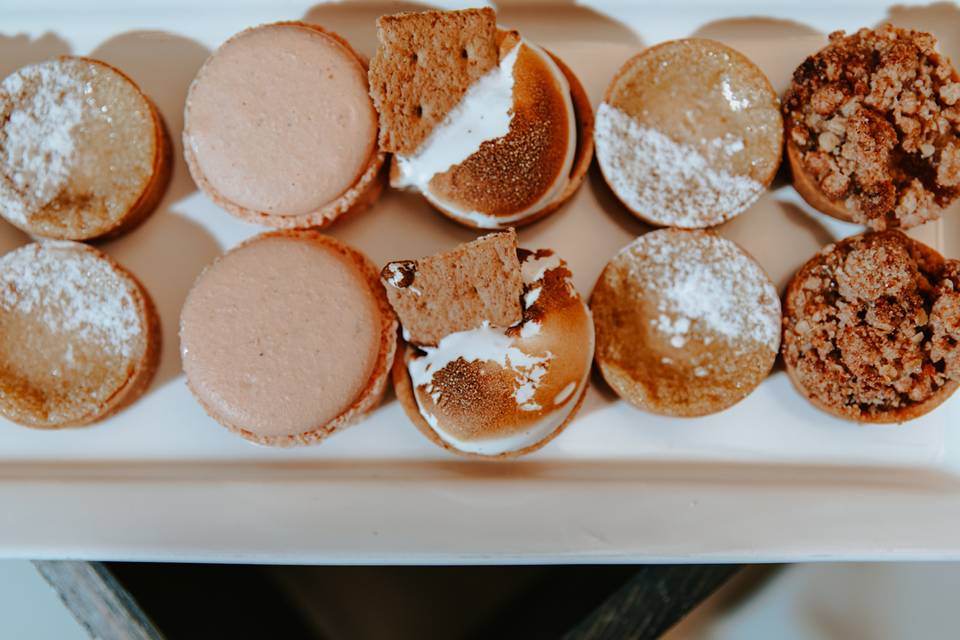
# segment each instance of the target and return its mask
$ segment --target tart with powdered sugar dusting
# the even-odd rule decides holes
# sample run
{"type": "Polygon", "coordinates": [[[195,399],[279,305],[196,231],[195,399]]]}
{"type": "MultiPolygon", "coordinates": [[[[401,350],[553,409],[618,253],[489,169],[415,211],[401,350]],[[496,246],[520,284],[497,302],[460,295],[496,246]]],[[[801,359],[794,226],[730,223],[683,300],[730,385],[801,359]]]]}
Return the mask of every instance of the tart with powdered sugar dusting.
{"type": "Polygon", "coordinates": [[[132,228],[152,212],[162,197],[169,180],[171,166],[169,142],[157,109],[130,78],[105,62],[84,58],[62,57],[21,68],[0,82],[0,216],[31,235],[59,239],[84,240],[116,235],[132,228]]]}
{"type": "Polygon", "coordinates": [[[393,380],[400,403],[415,426],[435,444],[460,455],[489,459],[512,458],[532,452],[556,437],[577,413],[585,394],[593,353],[593,328],[589,311],[572,284],[566,263],[549,250],[529,251],[517,248],[514,232],[486,236],[447,253],[416,261],[392,262],[385,267],[381,276],[408,339],[394,363],[393,380]],[[428,319],[437,331],[416,331],[428,319]],[[501,249],[509,249],[513,254],[511,261],[501,249]],[[475,274],[469,286],[464,275],[475,274]],[[427,342],[418,341],[415,336],[427,336],[427,342]],[[463,296],[462,290],[470,289],[473,295],[463,296]]]}
{"type": "Polygon", "coordinates": [[[633,214],[652,225],[692,229],[716,226],[749,208],[770,184],[781,161],[783,128],[778,99],[765,75],[746,57],[725,45],[704,38],[664,42],[629,59],[615,75],[597,111],[594,135],[597,159],[605,180],[613,192],[633,214]]]}
{"type": "Polygon", "coordinates": [[[160,341],[159,322],[151,300],[136,278],[106,255],[87,245],[63,241],[48,241],[26,245],[0,258],[0,414],[25,426],[48,429],[87,424],[102,419],[134,401],[149,385],[158,364],[160,341]]]}
{"type": "Polygon", "coordinates": [[[775,287],[761,267],[736,244],[709,231],[666,229],[645,234],[619,252],[605,267],[592,294],[591,303],[597,334],[596,360],[604,377],[617,394],[636,406],[660,415],[693,417],[714,413],[729,407],[746,397],[771,371],[780,343],[781,304],[775,287]]]}

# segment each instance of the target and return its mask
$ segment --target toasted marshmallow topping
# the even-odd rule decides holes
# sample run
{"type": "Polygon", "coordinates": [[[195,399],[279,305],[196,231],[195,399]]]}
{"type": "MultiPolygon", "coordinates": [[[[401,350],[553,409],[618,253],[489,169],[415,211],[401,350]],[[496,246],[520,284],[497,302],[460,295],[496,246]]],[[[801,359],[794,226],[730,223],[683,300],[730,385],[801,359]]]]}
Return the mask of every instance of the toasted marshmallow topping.
{"type": "Polygon", "coordinates": [[[513,113],[514,66],[520,49],[518,44],[503,59],[499,65],[477,80],[468,90],[461,101],[431,133],[412,156],[396,155],[399,176],[393,180],[393,187],[412,187],[426,194],[429,183],[433,176],[446,171],[465,160],[478,150],[483,142],[505,136],[508,132],[513,113]]]}
{"type": "MultiPolygon", "coordinates": [[[[514,397],[521,410],[539,410],[542,406],[531,401],[554,356],[549,351],[543,356],[537,356],[526,353],[517,345],[517,341],[506,333],[506,329],[492,327],[485,321],[479,328],[453,333],[443,338],[436,347],[421,347],[425,355],[410,362],[408,368],[414,387],[423,386],[435,402],[439,402],[442,391],[433,385],[434,375],[459,358],[467,362],[482,361],[496,362],[501,368],[510,368],[516,375],[517,384],[514,390],[514,397]]],[[[521,334],[528,325],[537,325],[529,322],[522,325],[521,334]]]]}
{"type": "MultiPolygon", "coordinates": [[[[549,414],[541,420],[521,430],[507,436],[493,439],[477,440],[465,440],[459,439],[446,432],[438,425],[435,417],[428,413],[421,410],[422,415],[431,427],[443,441],[460,451],[481,455],[495,456],[510,452],[522,450],[532,446],[548,437],[559,427],[564,423],[577,406],[577,401],[564,403],[559,411],[549,414]]],[[[574,386],[572,382],[568,387],[572,390],[574,386]]],[[[564,400],[570,397],[568,393],[564,400]]],[[[556,404],[563,404],[562,400],[556,404]]]]}
{"type": "MultiPolygon", "coordinates": [[[[511,328],[492,327],[486,321],[478,328],[446,335],[435,347],[421,346],[422,355],[414,356],[407,365],[419,411],[423,418],[444,442],[463,452],[493,456],[528,448],[543,440],[561,426],[575,409],[589,373],[589,366],[585,367],[581,379],[567,383],[551,397],[538,399],[538,390],[560,383],[551,379],[551,366],[558,356],[549,350],[530,353],[530,339],[540,335],[542,326],[542,313],[549,313],[550,293],[540,300],[547,274],[556,269],[565,269],[565,264],[551,252],[540,252],[539,256],[531,253],[522,259],[521,267],[524,286],[525,311],[532,310],[539,299],[540,313],[525,313],[525,320],[511,328]],[[481,361],[494,363],[511,374],[513,381],[513,395],[518,412],[539,412],[543,417],[528,423],[519,417],[519,428],[501,435],[466,439],[453,435],[421,400],[420,389],[437,405],[441,405],[444,389],[437,383],[436,375],[458,360],[468,363],[481,361]]],[[[579,301],[578,295],[567,278],[560,287],[566,295],[579,301]]],[[[590,362],[593,350],[592,332],[589,347],[590,362]]]]}
{"type": "Polygon", "coordinates": [[[487,73],[473,84],[460,102],[432,132],[412,156],[396,155],[397,174],[392,178],[392,186],[399,188],[412,188],[418,190],[433,204],[478,227],[488,229],[500,229],[537,212],[554,202],[566,189],[575,156],[577,139],[576,120],[568,81],[559,67],[548,54],[536,45],[523,40],[503,58],[498,66],[487,73]],[[492,215],[460,208],[454,203],[439,199],[431,192],[429,184],[433,177],[465,161],[477,151],[484,142],[507,136],[513,116],[514,67],[521,47],[525,47],[540,58],[556,81],[564,97],[569,131],[564,164],[551,188],[533,205],[510,215],[492,215]]]}

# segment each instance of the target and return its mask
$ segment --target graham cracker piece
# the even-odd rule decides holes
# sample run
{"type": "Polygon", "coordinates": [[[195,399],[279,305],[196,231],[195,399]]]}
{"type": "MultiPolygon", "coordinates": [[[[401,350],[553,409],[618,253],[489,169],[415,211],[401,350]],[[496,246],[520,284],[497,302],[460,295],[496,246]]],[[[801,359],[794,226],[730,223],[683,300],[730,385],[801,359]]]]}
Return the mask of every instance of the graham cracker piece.
{"type": "Polygon", "coordinates": [[[477,328],[486,320],[491,326],[509,327],[522,321],[521,297],[523,292],[520,263],[517,254],[517,237],[514,229],[503,232],[490,234],[441,254],[420,259],[390,262],[382,269],[381,276],[389,301],[399,317],[409,342],[420,345],[435,345],[444,337],[452,333],[477,328]]]}
{"type": "Polygon", "coordinates": [[[382,151],[411,155],[431,132],[462,99],[470,85],[498,64],[499,41],[494,10],[487,8],[456,11],[431,11],[383,16],[377,20],[379,46],[369,66],[370,93],[379,116],[379,144],[382,151]]]}

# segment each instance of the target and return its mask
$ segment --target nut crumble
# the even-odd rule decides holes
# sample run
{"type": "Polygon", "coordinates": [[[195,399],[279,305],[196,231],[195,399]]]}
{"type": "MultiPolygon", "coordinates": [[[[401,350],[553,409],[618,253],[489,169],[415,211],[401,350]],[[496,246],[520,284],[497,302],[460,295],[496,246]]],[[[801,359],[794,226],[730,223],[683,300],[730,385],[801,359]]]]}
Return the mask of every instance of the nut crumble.
{"type": "Polygon", "coordinates": [[[933,250],[895,230],[856,236],[826,247],[797,273],[787,292],[784,319],[783,356],[792,376],[809,398],[833,412],[849,419],[871,422],[901,421],[924,413],[945,398],[960,382],[960,260],[945,260],[933,250]]]}
{"type": "Polygon", "coordinates": [[[830,45],[805,60],[794,73],[793,82],[783,101],[788,140],[799,151],[802,165],[826,197],[846,209],[854,220],[878,230],[894,227],[911,227],[936,218],[960,193],[960,77],[949,61],[935,50],[936,40],[932,35],[886,25],[876,30],[863,29],[848,37],[841,30],[830,35],[830,45]]]}

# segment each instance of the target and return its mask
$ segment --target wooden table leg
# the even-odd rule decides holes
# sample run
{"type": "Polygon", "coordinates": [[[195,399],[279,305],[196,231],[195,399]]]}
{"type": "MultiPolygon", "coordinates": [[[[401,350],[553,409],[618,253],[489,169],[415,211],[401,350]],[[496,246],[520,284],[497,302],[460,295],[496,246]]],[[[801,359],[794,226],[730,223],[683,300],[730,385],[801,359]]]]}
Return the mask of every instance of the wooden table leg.
{"type": "Polygon", "coordinates": [[[564,636],[566,640],[640,640],[659,637],[740,570],[740,565],[649,565],[641,567],[633,577],[605,600],[564,636]]]}
{"type": "Polygon", "coordinates": [[[156,640],[164,638],[133,598],[102,563],[78,561],[34,561],[34,565],[47,582],[56,590],[60,598],[75,617],[93,638],[104,640],[156,640]]]}

